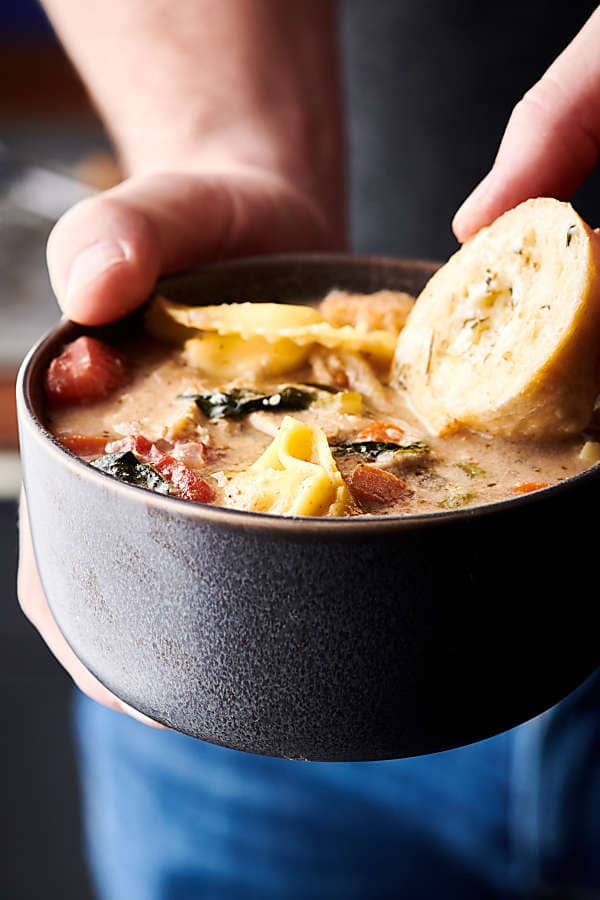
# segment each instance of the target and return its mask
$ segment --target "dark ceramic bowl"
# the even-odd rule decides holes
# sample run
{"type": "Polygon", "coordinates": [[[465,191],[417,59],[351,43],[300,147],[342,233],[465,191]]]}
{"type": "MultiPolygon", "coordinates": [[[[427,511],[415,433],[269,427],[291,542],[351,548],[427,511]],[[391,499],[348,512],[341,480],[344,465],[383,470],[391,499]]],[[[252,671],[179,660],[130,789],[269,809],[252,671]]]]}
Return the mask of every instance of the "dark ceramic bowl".
{"type": "MultiPolygon", "coordinates": [[[[215,743],[261,754],[317,760],[368,760],[423,754],[478,740],[532,717],[565,696],[600,663],[591,567],[598,547],[593,515],[600,503],[599,467],[544,491],[480,508],[416,516],[362,520],[293,519],[226,510],[165,497],[121,483],[79,461],[56,443],[43,425],[42,377],[51,358],[83,329],[65,321],[35,347],[21,369],[18,396],[24,476],[37,559],[44,588],[58,624],[79,658],[110,690],[136,709],[178,730],[215,743]]],[[[263,258],[219,264],[166,280],[164,291],[186,303],[249,299],[301,301],[318,297],[334,286],[365,292],[387,287],[418,292],[435,267],[428,263],[324,255],[263,258]]],[[[107,336],[140,326],[137,318],[105,330],[107,336]]]]}

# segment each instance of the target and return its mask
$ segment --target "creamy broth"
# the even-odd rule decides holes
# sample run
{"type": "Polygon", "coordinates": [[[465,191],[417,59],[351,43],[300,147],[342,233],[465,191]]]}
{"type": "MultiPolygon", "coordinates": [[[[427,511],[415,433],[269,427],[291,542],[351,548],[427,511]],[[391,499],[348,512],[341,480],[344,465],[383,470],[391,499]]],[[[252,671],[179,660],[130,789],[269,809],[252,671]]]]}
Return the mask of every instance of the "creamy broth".
{"type": "MultiPolygon", "coordinates": [[[[351,494],[342,515],[407,515],[481,505],[551,485],[586,469],[592,460],[579,457],[585,441],[582,435],[553,443],[513,442],[465,431],[442,438],[429,435],[421,422],[412,414],[405,394],[389,385],[385,368],[359,353],[340,352],[322,347],[312,347],[298,370],[277,376],[238,376],[222,383],[188,364],[181,345],[164,344],[146,335],[116,349],[125,358],[127,381],[101,399],[48,402],[47,419],[50,430],[68,447],[88,461],[127,450],[127,436],[142,436],[159,449],[139,455],[140,461],[152,468],[160,453],[196,473],[210,488],[210,503],[231,506],[230,478],[249,468],[274,440],[285,417],[320,427],[326,436],[334,460],[351,494]],[[308,408],[278,411],[274,405],[234,418],[208,418],[192,397],[249,388],[269,397],[279,397],[285,387],[292,387],[311,398],[308,408]],[[97,438],[97,446],[80,439],[88,436],[97,438]]],[[[163,466],[167,483],[171,468],[163,466]]],[[[179,495],[172,483],[168,492],[179,495]]],[[[368,305],[369,295],[360,299],[368,305]]]]}

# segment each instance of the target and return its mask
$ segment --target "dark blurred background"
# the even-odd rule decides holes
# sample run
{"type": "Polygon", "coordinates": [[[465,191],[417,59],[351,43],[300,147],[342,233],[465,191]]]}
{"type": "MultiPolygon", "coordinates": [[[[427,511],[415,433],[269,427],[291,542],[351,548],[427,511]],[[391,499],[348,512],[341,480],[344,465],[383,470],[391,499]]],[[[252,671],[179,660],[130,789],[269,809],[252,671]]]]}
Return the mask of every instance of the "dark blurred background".
{"type": "Polygon", "coordinates": [[[70,182],[59,179],[71,173],[101,185],[112,165],[105,152],[108,145],[83,90],[55,40],[42,12],[33,0],[0,0],[0,142],[11,154],[0,153],[0,705],[3,726],[0,732],[0,899],[9,900],[87,900],[92,897],[82,855],[76,775],[69,720],[72,684],[17,609],[15,589],[16,565],[16,495],[19,480],[13,398],[14,370],[29,345],[59,316],[44,271],[45,240],[51,224],[47,216],[73,200],[70,182]],[[48,166],[58,178],[38,186],[36,165],[48,166]],[[22,168],[22,160],[34,168],[22,168]]]}
{"type": "MultiPolygon", "coordinates": [[[[91,894],[82,855],[76,776],[69,722],[71,684],[17,609],[15,593],[16,549],[15,522],[19,478],[13,398],[15,369],[27,348],[59,315],[45,273],[44,248],[52,219],[83,193],[75,178],[96,189],[112,185],[119,176],[106,139],[82,87],[55,40],[35,0],[0,0],[0,707],[4,721],[0,737],[0,900],[90,900],[91,894]]],[[[342,32],[345,54],[354,244],[358,250],[434,258],[447,255],[455,247],[448,221],[465,194],[488,169],[512,106],[578,30],[597,4],[588,0],[488,4],[479,0],[377,0],[377,17],[371,0],[342,0],[342,32]]],[[[577,201],[580,210],[594,225],[600,224],[600,181],[597,174],[577,201]]]]}

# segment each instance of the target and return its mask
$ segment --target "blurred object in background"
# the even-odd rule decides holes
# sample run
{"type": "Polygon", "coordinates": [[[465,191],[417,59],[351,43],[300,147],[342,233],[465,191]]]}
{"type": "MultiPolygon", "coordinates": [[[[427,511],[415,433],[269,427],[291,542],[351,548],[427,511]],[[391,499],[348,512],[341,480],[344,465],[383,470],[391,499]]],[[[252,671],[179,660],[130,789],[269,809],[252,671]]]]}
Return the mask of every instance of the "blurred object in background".
{"type": "Polygon", "coordinates": [[[16,421],[14,411],[14,376],[18,365],[29,348],[58,318],[59,312],[51,293],[45,263],[45,245],[52,225],[66,210],[98,189],[106,189],[119,181],[118,165],[109,153],[94,151],[76,163],[73,174],[50,169],[16,156],[0,143],[0,319],[2,323],[0,330],[0,448],[16,446],[16,421]]]}
{"type": "Polygon", "coordinates": [[[29,347],[57,318],[59,313],[50,291],[45,264],[45,244],[52,225],[70,206],[88,195],[89,189],[73,179],[36,164],[29,164],[11,154],[0,144],[0,306],[3,324],[0,330],[0,359],[4,368],[17,366],[29,347]]]}
{"type": "Polygon", "coordinates": [[[89,153],[78,162],[75,168],[75,177],[85,184],[100,191],[107,190],[122,181],[122,174],[117,161],[113,154],[106,152],[98,151],[89,153]]]}
{"type": "MultiPolygon", "coordinates": [[[[0,322],[0,448],[16,446],[16,425],[13,396],[15,372],[26,351],[58,318],[59,311],[52,295],[45,266],[45,244],[53,222],[67,209],[90,192],[80,181],[96,189],[105,189],[120,181],[119,170],[83,86],[55,40],[42,12],[34,2],[0,0],[0,322]]],[[[0,476],[0,494],[4,484],[0,476]]]]}
{"type": "Polygon", "coordinates": [[[18,609],[15,594],[16,552],[16,497],[19,481],[14,404],[14,377],[19,363],[29,346],[60,316],[50,287],[45,266],[45,241],[55,219],[71,204],[95,189],[105,189],[120,178],[107,140],[81,84],[54,37],[36,0],[0,0],[0,307],[0,704],[5,716],[0,741],[0,788],[3,800],[0,816],[0,842],[3,848],[0,887],[1,900],[88,900],[92,897],[82,857],[76,778],[70,732],[71,683],[18,609]]]}

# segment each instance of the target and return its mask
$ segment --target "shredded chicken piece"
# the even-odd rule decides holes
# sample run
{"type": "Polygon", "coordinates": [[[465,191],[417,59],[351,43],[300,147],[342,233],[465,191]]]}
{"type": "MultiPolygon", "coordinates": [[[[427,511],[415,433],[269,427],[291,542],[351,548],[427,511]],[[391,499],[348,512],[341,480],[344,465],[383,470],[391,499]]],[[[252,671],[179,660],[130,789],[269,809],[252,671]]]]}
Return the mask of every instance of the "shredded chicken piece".
{"type": "Polygon", "coordinates": [[[375,373],[370,363],[361,355],[342,351],[334,352],[318,348],[311,353],[310,361],[316,382],[333,384],[334,386],[354,390],[362,394],[376,411],[388,413],[391,411],[391,405],[387,397],[386,390],[375,373]]]}
{"type": "Polygon", "coordinates": [[[317,383],[329,385],[340,390],[346,390],[349,386],[349,382],[347,374],[337,354],[324,348],[317,347],[310,354],[309,361],[313,374],[313,381],[317,383]]]}
{"type": "Polygon", "coordinates": [[[325,320],[337,327],[349,325],[368,331],[385,330],[397,334],[401,331],[414,304],[414,298],[407,293],[385,290],[366,295],[354,294],[339,290],[334,290],[327,295],[318,307],[325,320]]]}
{"type": "Polygon", "coordinates": [[[261,411],[255,411],[248,415],[247,420],[256,430],[269,436],[274,437],[279,429],[280,422],[269,413],[261,411]]]}

